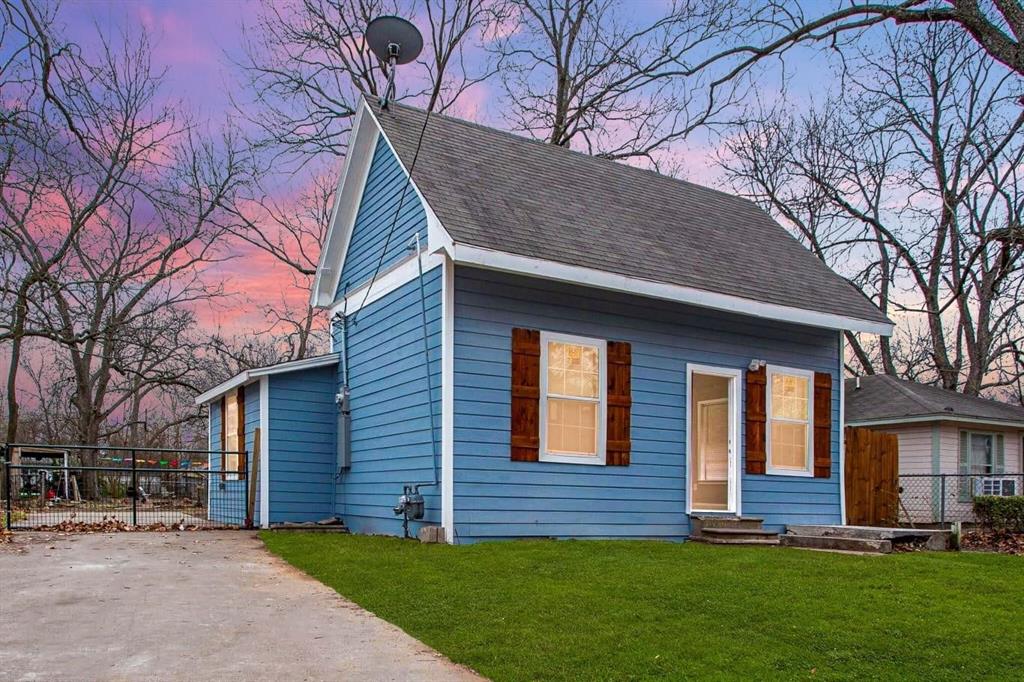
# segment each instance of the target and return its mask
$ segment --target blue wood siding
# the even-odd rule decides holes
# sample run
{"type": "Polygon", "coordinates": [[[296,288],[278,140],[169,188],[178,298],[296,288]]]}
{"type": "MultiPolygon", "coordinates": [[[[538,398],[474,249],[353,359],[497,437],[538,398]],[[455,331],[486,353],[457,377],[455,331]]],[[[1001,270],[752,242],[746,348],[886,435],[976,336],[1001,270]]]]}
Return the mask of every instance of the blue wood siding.
{"type": "Polygon", "coordinates": [[[269,412],[269,514],[271,523],[290,521],[316,521],[332,515],[332,498],[335,487],[335,437],[337,408],[335,402],[337,366],[326,366],[268,376],[269,412]]]}
{"type": "MultiPolygon", "coordinates": [[[[753,357],[781,365],[831,373],[838,387],[838,332],[778,323],[655,300],[456,266],[454,373],[454,506],[457,541],[526,536],[686,538],[690,529],[685,509],[686,371],[688,362],[744,369],[753,357]],[[514,462],[509,460],[511,328],[522,327],[631,342],[632,346],[632,453],[629,467],[609,467],[569,464],[514,462]]],[[[780,529],[786,523],[837,523],[841,522],[838,450],[839,390],[833,390],[833,476],[827,479],[780,476],[741,476],[742,514],[763,517],[767,528],[780,529]]]]}
{"type": "Polygon", "coordinates": [[[426,236],[426,213],[414,189],[406,186],[407,180],[405,173],[384,138],[380,136],[376,146],[345,257],[336,298],[340,298],[346,289],[352,290],[369,280],[380,261],[382,271],[410,254],[409,245],[411,239],[418,231],[425,242],[426,236]],[[404,189],[405,195],[394,231],[388,236],[404,189]],[[385,257],[381,263],[381,252],[385,257]]]}
{"type": "MultiPolygon", "coordinates": [[[[244,522],[246,507],[246,496],[249,483],[247,479],[239,480],[224,480],[222,476],[215,474],[210,476],[210,482],[208,519],[227,524],[240,524],[244,522]]],[[[254,382],[245,386],[245,448],[248,453],[248,466],[247,471],[251,472],[254,446],[255,431],[259,426],[260,399],[259,382],[254,382]]],[[[221,428],[220,399],[210,402],[210,451],[210,471],[219,471],[221,467],[220,438],[221,428]]],[[[255,523],[260,523],[258,497],[255,507],[255,523]]],[[[257,480],[257,497],[259,488],[257,480]]]]}
{"type": "MultiPolygon", "coordinates": [[[[433,400],[428,400],[423,341],[419,279],[415,279],[364,308],[347,321],[351,418],[351,468],[341,476],[336,510],[354,532],[397,535],[401,533],[401,521],[392,510],[402,492],[402,484],[434,481],[435,456],[431,433],[431,404],[434,410],[434,437],[439,445],[435,464],[439,466],[440,420],[441,269],[436,267],[424,274],[423,283],[427,314],[427,332],[433,400]]],[[[440,524],[439,486],[422,488],[426,503],[426,524],[440,524]]],[[[414,534],[421,524],[411,524],[414,534]]]]}

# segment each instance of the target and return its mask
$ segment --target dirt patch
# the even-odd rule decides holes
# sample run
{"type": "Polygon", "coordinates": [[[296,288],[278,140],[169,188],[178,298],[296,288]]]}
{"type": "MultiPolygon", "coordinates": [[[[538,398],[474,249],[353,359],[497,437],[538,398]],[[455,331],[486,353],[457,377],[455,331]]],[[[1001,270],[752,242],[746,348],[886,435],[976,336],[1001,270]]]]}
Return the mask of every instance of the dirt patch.
{"type": "Polygon", "coordinates": [[[1024,533],[1018,533],[1007,531],[998,531],[976,530],[964,534],[961,543],[962,549],[973,551],[985,551],[1024,556],[1024,533]]]}

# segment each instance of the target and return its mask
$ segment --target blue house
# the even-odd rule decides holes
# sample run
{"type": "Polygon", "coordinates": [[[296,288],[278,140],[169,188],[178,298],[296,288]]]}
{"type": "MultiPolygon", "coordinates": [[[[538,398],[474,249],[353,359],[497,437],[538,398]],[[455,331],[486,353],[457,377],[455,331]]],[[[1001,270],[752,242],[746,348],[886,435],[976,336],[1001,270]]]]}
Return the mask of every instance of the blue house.
{"type": "Polygon", "coordinates": [[[392,103],[388,110],[364,100],[358,109],[329,232],[311,293],[313,304],[330,310],[333,344],[331,355],[246,372],[200,396],[210,407],[211,448],[243,443],[251,453],[255,427],[261,430],[258,520],[263,525],[338,515],[353,532],[401,534],[403,518],[394,509],[406,486],[418,486],[425,514],[410,527],[439,526],[448,543],[527,537],[608,537],[686,539],[694,517],[758,517],[769,530],[792,524],[843,523],[842,368],[845,330],[890,334],[893,324],[867,299],[752,203],[736,196],[444,116],[392,103]]]}

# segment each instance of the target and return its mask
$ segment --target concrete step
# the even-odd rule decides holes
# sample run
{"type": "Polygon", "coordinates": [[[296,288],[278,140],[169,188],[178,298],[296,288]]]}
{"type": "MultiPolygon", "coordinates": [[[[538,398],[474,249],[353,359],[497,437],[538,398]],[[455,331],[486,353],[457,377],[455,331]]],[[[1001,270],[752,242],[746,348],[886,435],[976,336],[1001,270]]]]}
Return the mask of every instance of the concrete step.
{"type": "Polygon", "coordinates": [[[887,554],[892,552],[892,541],[888,539],[873,539],[841,536],[837,535],[806,535],[787,533],[778,537],[781,545],[789,547],[824,550],[887,554]]]}
{"type": "Polygon", "coordinates": [[[280,531],[296,531],[320,533],[350,534],[349,530],[340,520],[336,522],[288,522],[273,524],[269,525],[271,530],[280,531]]]}
{"type": "Polygon", "coordinates": [[[350,532],[345,526],[334,527],[300,526],[292,526],[272,525],[269,529],[273,531],[290,532],[326,533],[343,534],[349,534],[350,532]]]}
{"type": "Polygon", "coordinates": [[[778,533],[757,528],[704,528],[699,536],[691,537],[691,539],[712,544],[770,544],[774,545],[779,543],[779,537],[778,533]]]}
{"type": "Polygon", "coordinates": [[[690,541],[708,544],[731,545],[769,545],[776,546],[780,544],[779,536],[770,537],[742,538],[709,536],[691,537],[690,541]]]}
{"type": "Polygon", "coordinates": [[[745,530],[760,530],[764,519],[751,516],[719,516],[704,514],[690,515],[690,539],[696,539],[714,528],[739,528],[745,530]]]}
{"type": "Polygon", "coordinates": [[[763,524],[763,519],[755,517],[720,516],[708,515],[691,515],[691,525],[695,528],[701,529],[706,528],[738,528],[761,529],[763,524]]]}
{"type": "Polygon", "coordinates": [[[928,549],[941,550],[948,548],[950,533],[945,530],[852,526],[818,525],[792,525],[787,527],[787,533],[806,536],[819,536],[851,538],[873,540],[888,540],[895,544],[917,542],[924,543],[928,549]]]}

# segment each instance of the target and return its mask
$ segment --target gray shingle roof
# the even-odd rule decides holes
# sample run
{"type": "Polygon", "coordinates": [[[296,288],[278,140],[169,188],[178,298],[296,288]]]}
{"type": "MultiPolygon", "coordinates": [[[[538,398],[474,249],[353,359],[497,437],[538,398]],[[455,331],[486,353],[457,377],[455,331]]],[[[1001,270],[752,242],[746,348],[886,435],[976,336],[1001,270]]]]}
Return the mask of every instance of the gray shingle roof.
{"type": "MultiPolygon", "coordinates": [[[[846,280],[834,273],[756,205],[746,199],[648,171],[564,149],[450,117],[431,114],[413,178],[454,242],[754,300],[878,323],[889,323],[883,313],[846,280]]],[[[395,103],[383,112],[372,98],[368,102],[407,169],[411,163],[425,112],[395,103]]]]}
{"type": "Polygon", "coordinates": [[[1024,423],[1024,407],[981,398],[972,397],[938,387],[902,380],[886,375],[873,375],[860,378],[860,388],[856,389],[856,379],[847,379],[845,386],[845,417],[847,422],[895,420],[911,417],[933,417],[937,419],[967,418],[1024,423]]]}

